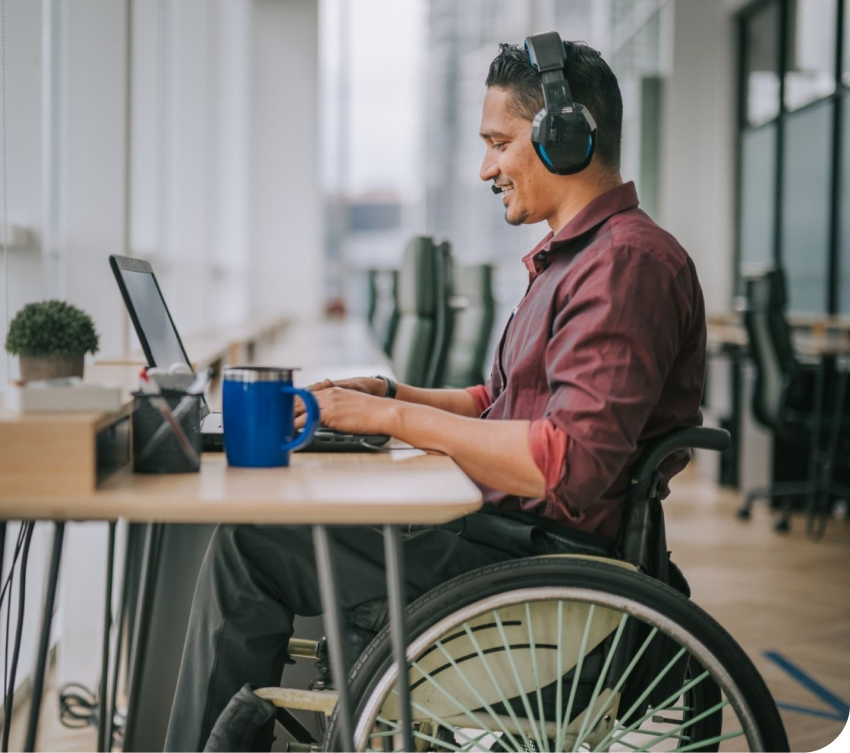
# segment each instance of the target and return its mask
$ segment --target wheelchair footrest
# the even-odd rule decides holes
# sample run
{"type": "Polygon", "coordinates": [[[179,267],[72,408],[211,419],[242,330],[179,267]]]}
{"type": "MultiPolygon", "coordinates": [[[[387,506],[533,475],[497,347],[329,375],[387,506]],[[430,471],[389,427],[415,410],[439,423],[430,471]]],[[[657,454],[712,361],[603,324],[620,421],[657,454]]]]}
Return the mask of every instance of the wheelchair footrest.
{"type": "Polygon", "coordinates": [[[261,688],[254,691],[256,695],[282,708],[320,712],[330,717],[337,702],[337,693],[328,691],[314,691],[298,689],[269,687],[270,688],[261,688]]]}

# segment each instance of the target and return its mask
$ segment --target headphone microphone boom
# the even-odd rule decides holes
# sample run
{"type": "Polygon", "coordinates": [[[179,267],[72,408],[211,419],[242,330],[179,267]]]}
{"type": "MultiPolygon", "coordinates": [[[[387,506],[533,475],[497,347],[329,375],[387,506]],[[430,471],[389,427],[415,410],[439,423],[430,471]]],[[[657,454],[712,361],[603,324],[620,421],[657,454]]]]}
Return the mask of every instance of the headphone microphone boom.
{"type": "Polygon", "coordinates": [[[580,172],[590,164],[595,149],[597,126],[590,112],[582,105],[573,101],[564,71],[567,62],[567,49],[557,32],[547,32],[526,37],[525,48],[532,66],[540,73],[544,108],[538,112],[533,121],[531,138],[535,152],[550,172],[560,175],[568,175],[580,172]]]}
{"type": "Polygon", "coordinates": [[[495,194],[499,194],[503,192],[503,189],[499,186],[498,186],[494,184],[491,187],[491,191],[495,194]]]}

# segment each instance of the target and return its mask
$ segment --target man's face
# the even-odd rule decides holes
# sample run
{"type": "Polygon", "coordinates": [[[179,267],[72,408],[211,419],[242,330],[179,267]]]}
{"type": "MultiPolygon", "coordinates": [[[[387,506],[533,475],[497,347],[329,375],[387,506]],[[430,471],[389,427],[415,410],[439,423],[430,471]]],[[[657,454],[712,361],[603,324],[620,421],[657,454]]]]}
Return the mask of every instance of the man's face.
{"type": "Polygon", "coordinates": [[[509,107],[513,94],[508,90],[491,85],[487,91],[484,101],[480,133],[486,144],[486,151],[480,173],[481,178],[503,188],[503,193],[498,195],[505,206],[505,220],[512,225],[535,223],[549,218],[556,208],[553,201],[553,179],[558,178],[548,171],[537,156],[531,142],[531,121],[518,117],[512,113],[509,107]]]}

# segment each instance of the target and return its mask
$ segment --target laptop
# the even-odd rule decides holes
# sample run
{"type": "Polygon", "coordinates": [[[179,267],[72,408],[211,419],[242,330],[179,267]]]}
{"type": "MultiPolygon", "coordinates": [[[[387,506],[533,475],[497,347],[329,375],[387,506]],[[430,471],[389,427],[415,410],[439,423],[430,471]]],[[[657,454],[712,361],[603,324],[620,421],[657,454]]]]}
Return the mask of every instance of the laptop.
{"type": "MultiPolygon", "coordinates": [[[[138,338],[149,366],[167,369],[177,362],[192,367],[149,262],[134,258],[111,255],[109,261],[138,338]]],[[[386,435],[369,435],[345,433],[322,427],[317,430],[313,439],[300,451],[365,452],[378,450],[391,439],[386,435]]],[[[224,430],[221,412],[210,412],[207,402],[202,398],[201,415],[202,446],[204,451],[222,451],[224,447],[224,430]]]]}

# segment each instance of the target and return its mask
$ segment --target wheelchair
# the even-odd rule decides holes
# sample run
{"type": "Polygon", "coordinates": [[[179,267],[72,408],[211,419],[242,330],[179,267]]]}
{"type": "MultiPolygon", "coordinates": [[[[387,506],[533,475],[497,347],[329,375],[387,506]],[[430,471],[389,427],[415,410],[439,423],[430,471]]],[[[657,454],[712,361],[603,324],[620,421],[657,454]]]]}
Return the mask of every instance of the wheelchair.
{"type": "MultiPolygon", "coordinates": [[[[753,664],[731,635],[688,598],[687,583],[668,558],[659,490],[659,466],[670,454],[690,447],[724,451],[730,442],[727,431],[696,427],[678,429],[649,443],[632,470],[623,527],[614,558],[601,557],[591,550],[513,560],[474,570],[445,583],[416,600],[407,608],[408,662],[412,729],[403,731],[396,688],[397,673],[388,626],[376,633],[368,632],[348,679],[354,713],[355,750],[397,751],[407,735],[417,751],[718,751],[788,751],[789,745],[776,705],[753,664]]],[[[339,726],[329,668],[321,642],[291,639],[289,655],[316,659],[320,672],[310,691],[274,688],[255,691],[278,706],[278,718],[296,742],[290,744],[290,751],[331,750],[339,748],[339,726]],[[324,723],[322,747],[287,709],[313,710],[324,723]]]]}

